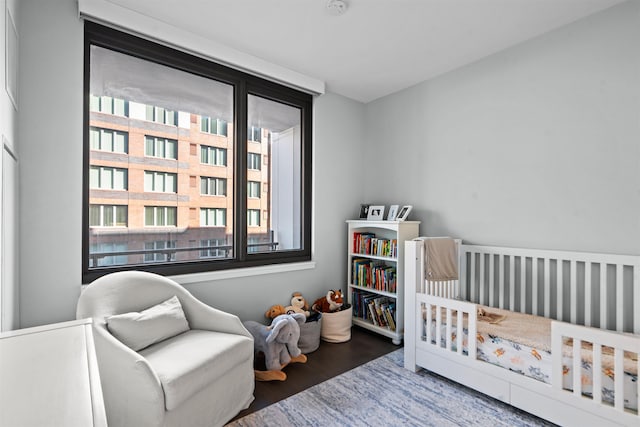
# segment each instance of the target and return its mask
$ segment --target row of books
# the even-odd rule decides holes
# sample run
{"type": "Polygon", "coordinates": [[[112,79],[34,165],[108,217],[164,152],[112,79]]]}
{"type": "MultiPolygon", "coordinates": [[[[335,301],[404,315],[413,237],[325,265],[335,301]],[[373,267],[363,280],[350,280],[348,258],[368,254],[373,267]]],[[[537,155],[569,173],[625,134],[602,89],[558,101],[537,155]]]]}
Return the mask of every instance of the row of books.
{"type": "Polygon", "coordinates": [[[367,232],[355,232],[353,238],[353,252],[355,253],[380,256],[393,258],[397,258],[397,239],[391,239],[376,237],[375,233],[367,232]]]}
{"type": "Polygon", "coordinates": [[[374,261],[370,259],[358,258],[352,259],[352,284],[358,286],[395,293],[397,288],[397,276],[396,267],[388,265],[381,261],[374,261]]]}
{"type": "Polygon", "coordinates": [[[353,311],[353,316],[368,321],[377,326],[386,328],[392,331],[396,331],[396,302],[394,298],[386,297],[355,289],[352,291],[353,311]]]}

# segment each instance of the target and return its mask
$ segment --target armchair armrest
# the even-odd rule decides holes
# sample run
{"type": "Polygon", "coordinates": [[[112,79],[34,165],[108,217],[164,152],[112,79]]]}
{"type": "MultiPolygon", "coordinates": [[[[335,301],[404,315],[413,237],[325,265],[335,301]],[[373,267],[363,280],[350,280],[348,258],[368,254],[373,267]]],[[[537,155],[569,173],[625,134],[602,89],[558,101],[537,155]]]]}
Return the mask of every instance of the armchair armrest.
{"type": "Polygon", "coordinates": [[[198,300],[190,294],[180,295],[181,302],[191,329],[208,330],[246,336],[252,339],[252,336],[243,325],[238,316],[223,311],[209,306],[198,300]]]}
{"type": "Polygon", "coordinates": [[[146,359],[123,344],[109,333],[104,322],[98,324],[94,323],[94,338],[106,409],[109,425],[146,425],[161,425],[165,412],[165,399],[160,381],[146,359]]]}

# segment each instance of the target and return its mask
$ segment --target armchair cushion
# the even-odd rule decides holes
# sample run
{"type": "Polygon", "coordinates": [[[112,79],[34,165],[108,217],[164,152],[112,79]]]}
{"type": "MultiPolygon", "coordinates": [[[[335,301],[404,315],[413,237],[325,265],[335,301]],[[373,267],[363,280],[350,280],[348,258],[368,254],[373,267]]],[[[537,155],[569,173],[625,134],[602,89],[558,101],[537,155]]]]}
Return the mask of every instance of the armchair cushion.
{"type": "MultiPolygon", "coordinates": [[[[202,330],[189,330],[189,331],[155,344],[139,352],[157,374],[165,394],[165,406],[168,411],[175,409],[192,396],[230,371],[235,367],[244,363],[253,356],[253,340],[245,336],[202,330]]],[[[235,388],[235,384],[220,384],[220,388],[227,389],[230,394],[235,388]]]]}
{"type": "Polygon", "coordinates": [[[189,326],[178,297],[174,296],[165,301],[140,312],[132,312],[110,316],[106,320],[108,330],[120,341],[135,351],[143,349],[151,345],[175,336],[189,330],[189,326]]]}

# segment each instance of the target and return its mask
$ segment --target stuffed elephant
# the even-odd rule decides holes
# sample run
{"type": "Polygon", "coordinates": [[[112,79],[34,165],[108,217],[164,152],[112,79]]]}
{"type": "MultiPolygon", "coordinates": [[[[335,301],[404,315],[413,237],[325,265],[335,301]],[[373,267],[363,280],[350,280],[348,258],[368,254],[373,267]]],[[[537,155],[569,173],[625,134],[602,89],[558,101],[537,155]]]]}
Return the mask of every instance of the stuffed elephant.
{"type": "Polygon", "coordinates": [[[298,342],[300,335],[300,325],[305,323],[306,319],[305,315],[301,313],[296,313],[292,314],[283,314],[274,318],[270,326],[266,326],[260,323],[253,321],[244,321],[244,325],[254,338],[255,351],[262,351],[265,356],[265,363],[268,371],[279,371],[293,360],[296,361],[302,356],[301,351],[298,347],[298,342]]]}

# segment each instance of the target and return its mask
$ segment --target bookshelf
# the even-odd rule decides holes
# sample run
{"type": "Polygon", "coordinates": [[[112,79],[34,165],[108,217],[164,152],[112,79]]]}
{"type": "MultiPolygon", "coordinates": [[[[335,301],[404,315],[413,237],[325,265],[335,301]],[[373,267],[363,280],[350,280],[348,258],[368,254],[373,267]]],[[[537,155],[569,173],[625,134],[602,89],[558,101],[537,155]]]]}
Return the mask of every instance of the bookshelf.
{"type": "Polygon", "coordinates": [[[419,221],[382,221],[348,220],[347,265],[348,301],[353,308],[353,324],[391,338],[393,343],[397,345],[401,344],[404,330],[404,242],[419,236],[419,221]]]}

